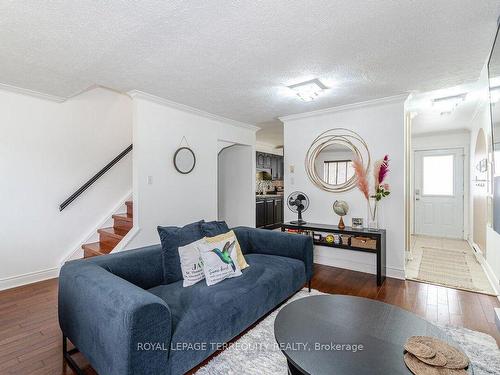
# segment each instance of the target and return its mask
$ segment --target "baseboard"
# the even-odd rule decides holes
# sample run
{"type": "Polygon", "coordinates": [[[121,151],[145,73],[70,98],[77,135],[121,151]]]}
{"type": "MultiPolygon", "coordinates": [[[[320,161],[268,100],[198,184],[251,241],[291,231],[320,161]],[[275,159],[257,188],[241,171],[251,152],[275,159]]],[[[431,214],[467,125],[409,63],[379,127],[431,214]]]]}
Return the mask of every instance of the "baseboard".
{"type": "MultiPolygon", "coordinates": [[[[314,261],[316,263],[328,266],[336,267],[350,270],[360,272],[372,274],[376,275],[376,265],[367,263],[330,257],[323,256],[319,254],[315,254],[314,261]]],[[[399,269],[390,267],[386,267],[386,276],[389,277],[404,280],[405,278],[405,273],[403,269],[399,269]]]]}
{"type": "Polygon", "coordinates": [[[132,228],[122,239],[115,247],[112,251],[112,253],[123,251],[129,249],[125,249],[125,248],[131,241],[140,231],[141,230],[137,226],[133,226],[132,228]]]}
{"type": "Polygon", "coordinates": [[[38,271],[28,273],[0,279],[0,290],[4,290],[20,286],[37,282],[58,277],[59,273],[60,267],[55,267],[49,269],[38,271]]]}
{"type": "Polygon", "coordinates": [[[472,248],[474,249],[474,253],[477,259],[484,271],[493,289],[497,295],[497,297],[500,301],[500,285],[499,280],[495,275],[489,264],[484,257],[481,251],[476,248],[475,244],[471,244],[472,248]]]}
{"type": "Polygon", "coordinates": [[[478,245],[468,238],[466,241],[473,250],[476,255],[479,254],[482,256],[483,256],[483,252],[482,251],[478,245]]]}

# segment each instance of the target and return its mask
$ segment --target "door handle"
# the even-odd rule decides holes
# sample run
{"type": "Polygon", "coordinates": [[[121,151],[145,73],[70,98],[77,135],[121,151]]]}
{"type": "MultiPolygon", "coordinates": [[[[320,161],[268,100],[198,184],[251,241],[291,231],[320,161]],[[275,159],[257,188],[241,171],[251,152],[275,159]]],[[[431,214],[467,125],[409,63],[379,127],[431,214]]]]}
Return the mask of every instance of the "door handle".
{"type": "Polygon", "coordinates": [[[421,199],[417,197],[416,196],[415,200],[418,201],[421,199]]]}

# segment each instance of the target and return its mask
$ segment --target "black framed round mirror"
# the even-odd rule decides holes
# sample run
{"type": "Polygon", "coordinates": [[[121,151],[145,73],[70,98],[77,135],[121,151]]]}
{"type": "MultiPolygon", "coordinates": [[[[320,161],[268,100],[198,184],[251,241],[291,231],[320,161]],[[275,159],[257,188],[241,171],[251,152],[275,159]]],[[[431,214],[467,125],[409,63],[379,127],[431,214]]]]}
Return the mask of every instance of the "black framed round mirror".
{"type": "Polygon", "coordinates": [[[196,157],[193,151],[188,147],[181,147],[176,150],[173,158],[174,166],[177,171],[182,174],[189,174],[194,168],[196,164],[196,157]]]}

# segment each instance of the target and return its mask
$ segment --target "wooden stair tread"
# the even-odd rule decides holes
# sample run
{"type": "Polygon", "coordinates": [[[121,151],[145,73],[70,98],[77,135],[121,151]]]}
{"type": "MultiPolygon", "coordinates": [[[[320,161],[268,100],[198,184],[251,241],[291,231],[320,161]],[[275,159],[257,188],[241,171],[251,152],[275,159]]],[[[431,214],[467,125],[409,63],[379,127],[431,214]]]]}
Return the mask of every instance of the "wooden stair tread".
{"type": "Polygon", "coordinates": [[[114,219],[122,220],[123,221],[132,222],[133,220],[133,216],[126,213],[123,213],[119,214],[113,214],[112,217],[114,219]]]}
{"type": "Polygon", "coordinates": [[[114,214],[111,216],[114,221],[112,227],[98,228],[97,232],[99,236],[99,242],[82,244],[82,248],[84,251],[84,258],[109,254],[118,244],[131,229],[133,225],[133,202],[131,200],[124,202],[127,208],[127,212],[114,214]]]}
{"type": "Polygon", "coordinates": [[[111,246],[107,244],[100,242],[96,242],[92,243],[89,243],[81,245],[83,249],[93,253],[97,255],[102,255],[110,253],[113,250],[114,246],[111,246]]]}
{"type": "Polygon", "coordinates": [[[110,237],[121,239],[128,233],[128,230],[119,228],[111,227],[107,227],[105,228],[101,228],[96,231],[100,234],[104,234],[110,237]]]}

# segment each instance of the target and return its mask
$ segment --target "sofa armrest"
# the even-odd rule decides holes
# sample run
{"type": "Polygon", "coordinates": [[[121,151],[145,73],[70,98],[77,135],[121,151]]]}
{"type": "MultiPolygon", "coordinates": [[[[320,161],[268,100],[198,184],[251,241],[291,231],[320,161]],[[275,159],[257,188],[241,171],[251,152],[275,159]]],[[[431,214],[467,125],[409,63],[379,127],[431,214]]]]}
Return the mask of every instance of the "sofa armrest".
{"type": "Polygon", "coordinates": [[[93,262],[69,262],[62,267],[59,280],[59,321],[62,332],[83,354],[99,374],[122,375],[157,373],[157,369],[168,369],[168,360],[171,337],[171,312],[166,303],[158,297],[107,271],[93,262]]]}
{"type": "Polygon", "coordinates": [[[313,242],[311,236],[298,235],[263,229],[258,229],[246,227],[236,227],[234,230],[240,244],[244,253],[250,253],[274,255],[282,256],[297,259],[303,261],[305,265],[306,275],[307,281],[311,280],[313,268],[313,242]]]}
{"type": "Polygon", "coordinates": [[[160,244],[137,249],[124,251],[77,261],[75,262],[88,262],[93,263],[141,288],[146,289],[162,284],[164,280],[163,275],[163,270],[162,249],[160,244]]]}

